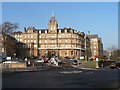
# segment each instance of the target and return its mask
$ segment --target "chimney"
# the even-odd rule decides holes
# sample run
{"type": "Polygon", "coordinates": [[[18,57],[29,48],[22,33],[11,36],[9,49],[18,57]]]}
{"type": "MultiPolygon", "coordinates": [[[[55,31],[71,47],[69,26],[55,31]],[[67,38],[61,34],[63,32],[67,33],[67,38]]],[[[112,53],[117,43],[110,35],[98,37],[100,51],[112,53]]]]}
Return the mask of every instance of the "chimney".
{"type": "Polygon", "coordinates": [[[24,29],[25,33],[27,31],[25,26],[24,29]]]}

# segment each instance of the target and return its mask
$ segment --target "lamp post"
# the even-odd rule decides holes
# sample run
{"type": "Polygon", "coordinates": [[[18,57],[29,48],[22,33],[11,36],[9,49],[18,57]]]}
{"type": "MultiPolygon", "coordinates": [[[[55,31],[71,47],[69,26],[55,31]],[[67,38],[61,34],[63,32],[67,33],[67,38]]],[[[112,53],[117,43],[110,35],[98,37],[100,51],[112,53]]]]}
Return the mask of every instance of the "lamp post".
{"type": "Polygon", "coordinates": [[[16,61],[16,53],[14,53],[14,58],[16,61]]]}
{"type": "Polygon", "coordinates": [[[99,68],[98,61],[99,61],[97,57],[96,60],[96,68],[98,69],[99,68]]]}
{"type": "MultiPolygon", "coordinates": [[[[14,53],[14,60],[16,60],[16,53],[14,53]]],[[[18,60],[17,62],[17,71],[18,69],[18,60]]]]}

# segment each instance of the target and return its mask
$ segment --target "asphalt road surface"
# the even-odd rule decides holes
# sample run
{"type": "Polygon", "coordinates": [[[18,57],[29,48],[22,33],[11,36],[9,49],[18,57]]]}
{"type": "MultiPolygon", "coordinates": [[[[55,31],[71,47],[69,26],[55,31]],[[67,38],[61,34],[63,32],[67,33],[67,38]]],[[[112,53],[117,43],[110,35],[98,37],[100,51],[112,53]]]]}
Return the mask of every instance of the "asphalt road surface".
{"type": "Polygon", "coordinates": [[[120,85],[119,86],[120,81],[119,76],[119,70],[117,69],[111,69],[107,68],[96,70],[88,70],[72,69],[68,69],[54,68],[54,69],[38,71],[28,72],[19,72],[3,73],[2,76],[2,88],[110,88],[110,89],[112,88],[116,90],[120,90],[120,89],[118,89],[120,85]]]}

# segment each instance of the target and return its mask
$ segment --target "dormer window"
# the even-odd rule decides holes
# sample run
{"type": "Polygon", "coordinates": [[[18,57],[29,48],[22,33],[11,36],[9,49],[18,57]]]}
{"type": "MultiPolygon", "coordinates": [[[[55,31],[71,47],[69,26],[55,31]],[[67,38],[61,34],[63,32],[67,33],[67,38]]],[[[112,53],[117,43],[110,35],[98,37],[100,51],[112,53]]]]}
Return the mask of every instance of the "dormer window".
{"type": "Polygon", "coordinates": [[[61,33],[61,30],[59,30],[59,33],[61,33]]]}
{"type": "Polygon", "coordinates": [[[47,30],[45,30],[45,33],[47,33],[47,30]]]}
{"type": "Polygon", "coordinates": [[[38,32],[41,33],[41,31],[38,32]]]}
{"type": "Polygon", "coordinates": [[[73,33],[73,30],[70,30],[71,33],[73,33]]]}
{"type": "Polygon", "coordinates": [[[65,33],[67,33],[67,30],[65,28],[65,33]]]}

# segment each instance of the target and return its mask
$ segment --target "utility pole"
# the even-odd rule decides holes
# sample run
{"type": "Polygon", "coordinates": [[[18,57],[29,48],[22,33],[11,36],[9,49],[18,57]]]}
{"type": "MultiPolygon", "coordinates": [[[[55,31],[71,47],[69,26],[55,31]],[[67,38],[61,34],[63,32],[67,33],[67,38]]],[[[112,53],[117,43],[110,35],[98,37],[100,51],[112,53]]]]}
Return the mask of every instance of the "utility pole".
{"type": "Polygon", "coordinates": [[[88,31],[88,38],[89,42],[88,53],[88,60],[91,56],[91,48],[90,35],[90,31],[88,31]]]}
{"type": "Polygon", "coordinates": [[[87,62],[87,54],[86,43],[86,35],[84,36],[85,46],[85,59],[87,62]]]}

